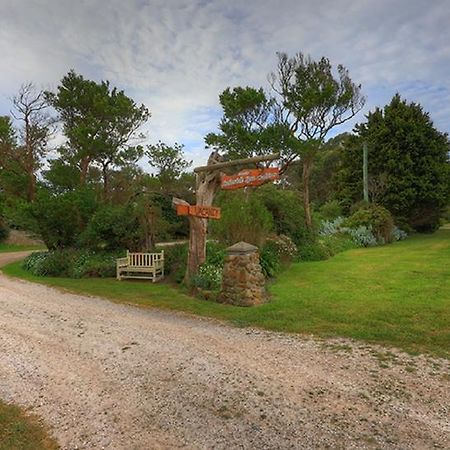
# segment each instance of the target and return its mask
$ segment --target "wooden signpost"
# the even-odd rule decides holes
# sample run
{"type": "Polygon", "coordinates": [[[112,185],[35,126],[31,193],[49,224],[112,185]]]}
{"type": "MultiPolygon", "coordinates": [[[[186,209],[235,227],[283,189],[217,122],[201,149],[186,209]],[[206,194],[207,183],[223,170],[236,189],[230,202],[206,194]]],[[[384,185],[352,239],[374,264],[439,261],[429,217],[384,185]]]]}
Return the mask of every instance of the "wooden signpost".
{"type": "Polygon", "coordinates": [[[264,168],[244,170],[240,171],[238,174],[230,175],[221,175],[221,189],[230,190],[251,186],[259,186],[267,182],[278,180],[280,177],[279,172],[279,168],[264,168]]]}
{"type": "Polygon", "coordinates": [[[220,219],[221,215],[221,210],[217,207],[197,205],[181,204],[176,204],[177,215],[193,216],[208,219],[220,219]]]}

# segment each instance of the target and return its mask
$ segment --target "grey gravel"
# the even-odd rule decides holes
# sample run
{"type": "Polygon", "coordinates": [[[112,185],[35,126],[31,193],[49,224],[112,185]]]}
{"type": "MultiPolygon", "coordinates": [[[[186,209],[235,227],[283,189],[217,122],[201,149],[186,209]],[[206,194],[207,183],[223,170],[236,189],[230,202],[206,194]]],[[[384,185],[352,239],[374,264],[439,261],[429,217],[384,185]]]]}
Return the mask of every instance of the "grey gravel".
{"type": "MultiPolygon", "coordinates": [[[[188,315],[115,304],[102,299],[70,294],[43,286],[8,278],[0,274],[0,397],[8,402],[22,405],[41,418],[64,449],[357,449],[370,448],[407,449],[450,448],[450,426],[449,361],[421,356],[415,357],[396,351],[342,339],[320,340],[313,337],[236,328],[215,321],[196,318],[188,315]]],[[[0,265],[11,259],[11,255],[0,255],[0,265]]]]}

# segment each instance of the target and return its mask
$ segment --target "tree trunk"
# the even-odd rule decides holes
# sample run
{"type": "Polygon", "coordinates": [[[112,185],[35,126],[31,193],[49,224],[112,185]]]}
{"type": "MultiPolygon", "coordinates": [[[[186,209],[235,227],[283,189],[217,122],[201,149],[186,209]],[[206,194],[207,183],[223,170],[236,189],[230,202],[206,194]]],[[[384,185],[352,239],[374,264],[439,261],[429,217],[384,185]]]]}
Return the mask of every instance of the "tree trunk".
{"type": "Polygon", "coordinates": [[[308,157],[303,160],[303,171],[302,175],[303,187],[303,203],[305,215],[305,222],[306,226],[310,231],[312,228],[312,220],[310,206],[310,196],[309,189],[310,177],[313,165],[313,161],[312,157],[308,157]]]}
{"type": "Polygon", "coordinates": [[[108,168],[108,164],[104,164],[102,168],[103,188],[103,200],[106,202],[108,200],[109,188],[109,179],[108,168]]]}
{"type": "Polygon", "coordinates": [[[80,174],[80,184],[81,186],[85,186],[87,178],[88,171],[90,163],[90,158],[86,156],[81,159],[80,164],[81,171],[80,174]]]}
{"type": "MultiPolygon", "coordinates": [[[[198,273],[200,265],[204,263],[206,259],[206,250],[207,230],[208,220],[192,216],[189,217],[190,225],[190,235],[187,268],[184,280],[188,286],[192,277],[198,273]]],[[[197,175],[196,186],[196,204],[204,206],[212,206],[215,194],[220,185],[220,171],[203,172],[197,175]]],[[[214,164],[216,155],[214,153],[209,157],[208,165],[214,164]]]]}

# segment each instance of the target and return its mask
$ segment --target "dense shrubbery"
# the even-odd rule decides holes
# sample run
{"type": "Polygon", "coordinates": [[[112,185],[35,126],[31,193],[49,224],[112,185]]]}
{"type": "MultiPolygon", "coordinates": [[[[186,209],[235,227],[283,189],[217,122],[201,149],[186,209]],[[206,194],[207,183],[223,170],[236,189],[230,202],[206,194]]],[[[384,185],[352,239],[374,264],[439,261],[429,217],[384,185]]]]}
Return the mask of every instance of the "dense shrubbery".
{"type": "Polygon", "coordinates": [[[351,229],[360,229],[361,234],[365,231],[359,227],[364,227],[372,232],[377,242],[378,241],[388,243],[392,241],[393,237],[392,235],[394,228],[394,222],[391,213],[384,207],[374,204],[365,204],[344,221],[343,225],[351,229]]]}
{"type": "Polygon", "coordinates": [[[37,252],[33,253],[26,258],[22,265],[24,269],[37,276],[69,277],[74,278],[99,277],[114,277],[116,272],[116,259],[117,255],[104,253],[96,254],[86,251],[71,249],[64,249],[45,252],[37,252]]]}
{"type": "Polygon", "coordinates": [[[9,234],[9,229],[4,220],[0,215],[0,243],[4,241],[8,238],[9,234]]]}
{"type": "Polygon", "coordinates": [[[213,237],[226,245],[231,245],[240,241],[244,241],[257,246],[261,246],[273,228],[273,217],[262,201],[250,192],[241,191],[221,192],[218,198],[218,203],[221,207],[221,220],[211,222],[210,230],[213,237]]]}

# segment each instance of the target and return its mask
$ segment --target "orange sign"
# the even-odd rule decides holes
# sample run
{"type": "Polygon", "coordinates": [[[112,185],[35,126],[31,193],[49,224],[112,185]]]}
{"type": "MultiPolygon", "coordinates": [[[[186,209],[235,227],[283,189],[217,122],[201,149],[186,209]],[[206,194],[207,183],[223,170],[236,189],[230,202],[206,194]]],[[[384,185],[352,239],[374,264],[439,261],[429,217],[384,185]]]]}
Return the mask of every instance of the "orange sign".
{"type": "Polygon", "coordinates": [[[192,205],[176,204],[177,215],[189,215],[203,218],[216,219],[220,219],[221,215],[221,211],[220,208],[207,206],[196,205],[192,205]]]}
{"type": "Polygon", "coordinates": [[[238,174],[227,176],[229,175],[223,175],[221,179],[221,189],[237,189],[242,188],[248,186],[258,186],[270,181],[274,181],[279,179],[279,168],[264,168],[260,169],[253,169],[240,171],[238,174]]]}

